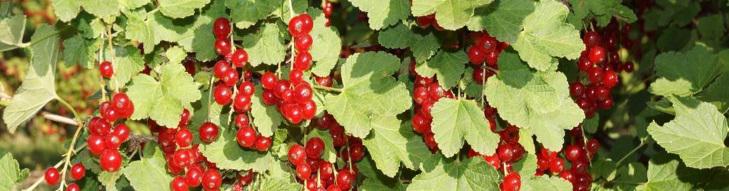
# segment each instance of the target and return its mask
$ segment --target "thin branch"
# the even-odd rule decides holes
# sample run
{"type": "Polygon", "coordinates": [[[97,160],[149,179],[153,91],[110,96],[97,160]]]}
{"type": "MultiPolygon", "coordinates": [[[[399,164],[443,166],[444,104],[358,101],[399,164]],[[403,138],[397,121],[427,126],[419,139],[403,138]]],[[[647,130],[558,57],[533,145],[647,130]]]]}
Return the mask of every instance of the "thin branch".
{"type": "Polygon", "coordinates": [[[42,112],[41,115],[45,118],[52,121],[65,124],[74,126],[78,126],[78,124],[74,119],[70,118],[60,115],[55,114],[48,112],[42,112]]]}

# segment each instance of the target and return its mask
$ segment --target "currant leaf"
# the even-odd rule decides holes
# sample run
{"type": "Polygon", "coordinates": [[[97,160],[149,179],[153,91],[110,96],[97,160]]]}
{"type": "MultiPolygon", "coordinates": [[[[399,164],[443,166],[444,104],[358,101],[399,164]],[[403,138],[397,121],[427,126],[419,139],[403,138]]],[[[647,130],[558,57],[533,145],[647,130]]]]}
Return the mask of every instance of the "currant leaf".
{"type": "Polygon", "coordinates": [[[316,62],[311,69],[311,73],[317,76],[328,76],[339,60],[340,53],[342,45],[342,39],[335,27],[328,27],[325,25],[326,19],[319,9],[311,9],[308,13],[314,17],[313,24],[313,28],[310,35],[312,36],[313,42],[310,52],[314,61],[316,62]]]}
{"type": "Polygon", "coordinates": [[[167,186],[159,186],[163,182],[167,183],[172,181],[172,177],[167,173],[166,166],[166,161],[162,152],[156,144],[152,143],[147,143],[142,154],[142,160],[133,161],[124,167],[121,171],[129,182],[132,187],[136,190],[160,190],[165,191],[171,189],[167,186]]]}
{"type": "Polygon", "coordinates": [[[13,190],[17,184],[24,180],[29,174],[29,169],[21,169],[19,164],[17,160],[9,153],[4,153],[0,159],[0,171],[3,174],[0,178],[0,190],[13,190]]]}
{"type": "Polygon", "coordinates": [[[660,76],[650,87],[650,92],[656,95],[667,96],[675,95],[676,96],[689,96],[699,92],[712,82],[720,73],[719,65],[717,56],[709,52],[706,47],[700,46],[696,46],[684,53],[674,52],[663,53],[657,56],[655,60],[656,75],[660,76]]]}
{"type": "Polygon", "coordinates": [[[26,17],[23,15],[18,15],[7,18],[3,18],[0,22],[0,51],[5,51],[14,49],[20,47],[22,44],[23,37],[25,30],[26,17]]]}
{"type": "Polygon", "coordinates": [[[480,31],[485,29],[498,40],[504,42],[514,43],[517,39],[519,33],[515,33],[514,31],[521,31],[523,28],[523,22],[526,16],[534,11],[534,2],[527,0],[497,0],[496,2],[486,7],[477,8],[473,17],[468,22],[467,26],[470,31],[480,31]]]}
{"type": "Polygon", "coordinates": [[[412,42],[413,44],[413,34],[407,26],[401,23],[392,27],[384,29],[378,34],[378,40],[379,44],[386,48],[397,49],[403,49],[409,47],[412,42]]]}
{"type": "Polygon", "coordinates": [[[421,64],[418,64],[415,69],[418,74],[424,77],[433,77],[434,75],[437,77],[439,85],[444,88],[449,89],[455,86],[460,79],[465,70],[465,64],[469,62],[468,57],[465,52],[461,51],[453,52],[439,51],[436,55],[426,62],[421,64]]]}
{"type": "Polygon", "coordinates": [[[460,151],[464,144],[464,140],[476,151],[482,154],[489,155],[493,154],[498,146],[499,136],[493,133],[489,129],[489,125],[484,117],[483,112],[478,106],[476,102],[472,100],[459,99],[459,100],[444,98],[436,102],[431,110],[431,114],[433,117],[432,128],[438,147],[446,157],[451,157],[460,151]]]}
{"type": "Polygon", "coordinates": [[[64,50],[63,51],[63,57],[64,63],[68,66],[76,65],[77,64],[85,68],[91,68],[94,66],[95,56],[97,55],[93,54],[98,51],[100,47],[100,41],[96,40],[89,40],[84,38],[80,35],[75,35],[72,37],[64,40],[63,43],[64,50]]]}
{"type": "Polygon", "coordinates": [[[108,20],[112,20],[113,17],[119,16],[121,7],[118,0],[79,0],[79,2],[85,11],[97,17],[102,18],[108,20]]]}
{"type": "Polygon", "coordinates": [[[410,14],[410,5],[409,1],[405,0],[387,0],[381,1],[359,0],[350,0],[352,5],[367,13],[370,28],[375,30],[379,30],[386,27],[396,24],[398,21],[406,19],[410,14]]]}
{"type": "Polygon", "coordinates": [[[144,49],[145,53],[149,53],[154,50],[155,45],[159,43],[159,41],[155,41],[155,34],[153,30],[153,26],[148,21],[147,16],[148,14],[144,11],[140,11],[136,12],[128,12],[124,14],[128,19],[128,23],[125,29],[126,38],[131,40],[135,40],[143,44],[144,49]]]}
{"type": "Polygon", "coordinates": [[[522,185],[523,185],[521,190],[528,191],[553,191],[568,190],[572,190],[572,184],[564,179],[554,176],[550,177],[544,176],[539,176],[528,179],[524,179],[522,175],[522,185]]]}
{"type": "Polygon", "coordinates": [[[159,0],[158,3],[160,12],[166,16],[173,18],[182,18],[190,16],[194,14],[196,9],[202,8],[210,2],[210,0],[159,0]]]}
{"type": "Polygon", "coordinates": [[[283,118],[276,108],[275,106],[268,106],[263,103],[262,98],[262,92],[264,91],[260,86],[256,86],[256,90],[255,94],[251,98],[251,102],[252,102],[250,114],[253,119],[253,123],[257,129],[260,134],[264,136],[269,137],[273,135],[273,131],[283,122],[283,118]]]}
{"type": "Polygon", "coordinates": [[[284,58],[286,54],[286,48],[280,33],[280,26],[276,24],[266,24],[261,27],[257,33],[243,37],[243,44],[245,49],[249,55],[249,62],[253,67],[262,64],[274,65],[284,61],[284,58]]]}
{"type": "Polygon", "coordinates": [[[422,173],[415,176],[407,189],[408,191],[453,190],[465,191],[488,190],[498,190],[501,177],[498,171],[479,158],[475,158],[458,161],[454,159],[440,158],[433,160],[427,164],[422,173]]]}
{"type": "Polygon", "coordinates": [[[653,191],[654,190],[691,190],[692,186],[690,183],[682,181],[679,177],[679,172],[682,171],[685,166],[681,165],[680,161],[676,159],[671,159],[664,154],[662,154],[651,158],[648,166],[647,177],[648,181],[643,184],[639,185],[637,190],[653,191]]]}
{"type": "Polygon", "coordinates": [[[68,22],[75,18],[79,13],[81,10],[81,1],[75,0],[54,0],[56,1],[52,1],[52,4],[55,15],[62,21],[64,22],[68,22]]]}
{"type": "Polygon", "coordinates": [[[412,131],[412,127],[405,125],[401,126],[399,120],[393,118],[389,118],[384,121],[373,126],[374,130],[363,142],[369,154],[375,163],[376,167],[386,176],[393,177],[398,173],[401,162],[406,167],[413,170],[417,170],[422,162],[432,155],[419,136],[416,136],[412,131]]]}
{"type": "Polygon", "coordinates": [[[170,64],[161,65],[160,81],[155,80],[153,77],[145,74],[139,74],[132,79],[132,83],[128,88],[127,93],[130,99],[134,103],[135,111],[131,118],[136,120],[149,117],[154,120],[159,124],[171,128],[176,128],[183,110],[183,106],[200,99],[201,97],[200,91],[197,89],[198,85],[193,82],[193,78],[186,72],[184,67],[180,64],[170,64]]]}
{"type": "MultiPolygon", "coordinates": [[[[137,74],[143,70],[144,70],[144,59],[137,48],[130,46],[124,47],[117,47],[114,49],[115,53],[114,62],[112,64],[114,75],[110,79],[109,83],[109,87],[113,89],[119,89],[124,87],[131,79],[134,74],[137,74]]],[[[105,54],[110,55],[110,52],[105,54]]]]}
{"type": "Polygon", "coordinates": [[[259,20],[263,19],[270,14],[279,7],[284,5],[282,0],[250,1],[252,0],[229,0],[225,1],[225,5],[228,9],[233,10],[237,10],[231,12],[231,22],[235,23],[236,27],[242,29],[248,28],[254,24],[259,20]]]}

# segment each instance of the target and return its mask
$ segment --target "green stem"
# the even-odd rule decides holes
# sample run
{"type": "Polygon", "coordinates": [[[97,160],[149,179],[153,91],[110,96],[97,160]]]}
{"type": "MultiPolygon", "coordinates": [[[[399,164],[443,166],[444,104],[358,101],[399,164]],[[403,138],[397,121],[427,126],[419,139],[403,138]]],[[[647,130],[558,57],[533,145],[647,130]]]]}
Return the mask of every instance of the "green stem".
{"type": "Polygon", "coordinates": [[[74,120],[79,124],[81,124],[82,120],[81,122],[80,116],[76,110],[75,110],[71,104],[70,104],[65,100],[59,96],[56,96],[56,100],[57,100],[68,109],[72,112],[74,116],[74,120]]]}
{"type": "Polygon", "coordinates": [[[646,145],[648,141],[641,141],[641,144],[640,144],[633,149],[624,156],[619,160],[616,163],[616,168],[619,167],[620,167],[621,163],[625,161],[628,157],[632,155],[645,145],[646,145]]]}

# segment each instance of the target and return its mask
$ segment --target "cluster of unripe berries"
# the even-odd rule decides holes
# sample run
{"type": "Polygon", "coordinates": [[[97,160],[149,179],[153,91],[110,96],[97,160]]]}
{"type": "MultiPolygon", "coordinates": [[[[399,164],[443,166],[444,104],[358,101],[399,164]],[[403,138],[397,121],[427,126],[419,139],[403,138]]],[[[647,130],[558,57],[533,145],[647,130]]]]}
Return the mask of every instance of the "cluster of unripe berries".
{"type": "MultiPolygon", "coordinates": [[[[61,175],[56,167],[51,167],[46,170],[44,174],[44,178],[45,182],[49,185],[56,185],[60,183],[61,179],[61,175]]],[[[85,177],[86,169],[82,163],[77,163],[72,165],[70,169],[70,176],[72,179],[77,181],[82,179],[85,177]]],[[[78,184],[74,183],[66,184],[66,191],[79,191],[81,190],[78,184]]]]}
{"type": "Polygon", "coordinates": [[[577,66],[580,72],[586,75],[587,81],[586,85],[578,81],[570,84],[570,94],[576,101],[580,108],[584,110],[586,116],[592,117],[598,109],[606,110],[612,108],[614,104],[611,94],[612,89],[618,85],[619,81],[619,77],[616,69],[622,68],[626,71],[632,71],[632,64],[622,64],[618,65],[619,59],[615,45],[603,41],[603,39],[597,32],[589,31],[583,35],[583,42],[587,48],[581,55],[578,61],[577,66]]]}
{"type": "Polygon", "coordinates": [[[567,145],[562,152],[563,158],[556,152],[542,148],[538,155],[538,166],[536,175],[540,176],[546,173],[550,172],[554,175],[558,175],[562,178],[570,182],[573,186],[573,191],[585,191],[590,190],[592,179],[589,169],[590,161],[596,154],[601,144],[595,138],[588,140],[585,144],[582,133],[581,127],[577,127],[569,132],[572,138],[572,144],[567,145]],[[570,169],[566,168],[566,163],[565,158],[570,164],[570,169]]]}
{"type": "MultiPolygon", "coordinates": [[[[413,129],[418,134],[422,135],[424,141],[428,148],[433,152],[437,151],[438,147],[435,141],[433,132],[431,130],[432,115],[430,114],[431,109],[436,102],[442,98],[454,98],[454,94],[449,90],[447,90],[439,86],[438,82],[432,78],[423,77],[413,72],[415,75],[415,80],[413,98],[415,105],[415,111],[411,120],[413,129]]],[[[413,63],[410,68],[414,67],[413,63]]]]}
{"type": "Polygon", "coordinates": [[[500,42],[486,32],[477,32],[475,33],[470,33],[471,37],[473,40],[474,44],[467,49],[467,54],[473,70],[472,77],[474,83],[482,85],[488,77],[494,75],[494,71],[484,67],[484,62],[489,67],[493,69],[499,69],[497,64],[500,53],[509,46],[507,42],[500,42]]]}
{"type": "Polygon", "coordinates": [[[312,64],[312,57],[309,51],[313,41],[312,37],[309,34],[313,27],[313,22],[311,17],[307,14],[302,14],[292,18],[289,22],[288,29],[293,38],[296,53],[294,57],[292,69],[289,73],[289,80],[280,79],[274,74],[270,72],[266,72],[261,76],[260,81],[263,88],[262,99],[265,105],[276,105],[278,110],[286,120],[293,124],[298,124],[302,121],[312,119],[316,111],[316,103],[312,100],[313,94],[312,86],[304,79],[304,71],[309,70],[312,64]]]}

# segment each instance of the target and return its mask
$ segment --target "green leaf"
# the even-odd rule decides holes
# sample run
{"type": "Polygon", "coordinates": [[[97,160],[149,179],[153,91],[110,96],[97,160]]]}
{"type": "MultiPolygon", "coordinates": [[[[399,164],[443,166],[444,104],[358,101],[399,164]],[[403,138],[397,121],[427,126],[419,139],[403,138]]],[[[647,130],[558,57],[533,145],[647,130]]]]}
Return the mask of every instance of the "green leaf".
{"type": "Polygon", "coordinates": [[[656,75],[661,76],[650,87],[650,92],[657,95],[666,96],[674,95],[681,96],[689,96],[701,91],[719,75],[720,70],[717,56],[709,52],[706,47],[700,46],[695,46],[694,48],[684,53],[673,52],[663,53],[657,56],[655,60],[656,75]]]}
{"type": "Polygon", "coordinates": [[[456,30],[461,28],[465,26],[473,15],[475,7],[475,2],[470,0],[447,0],[436,8],[436,12],[435,17],[438,24],[445,29],[452,30],[456,30]]]}
{"type": "Polygon", "coordinates": [[[482,110],[480,109],[475,101],[462,99],[458,100],[452,99],[442,99],[436,102],[431,110],[431,114],[433,117],[432,128],[438,147],[446,157],[452,157],[460,151],[464,144],[464,140],[476,151],[482,154],[489,155],[494,153],[499,141],[499,136],[491,132],[488,124],[482,110]]]}
{"type": "Polygon", "coordinates": [[[147,19],[147,14],[144,10],[139,12],[131,12],[125,13],[128,19],[126,28],[125,29],[125,37],[130,40],[134,40],[139,42],[143,44],[143,48],[145,53],[149,53],[153,51],[155,45],[160,42],[155,40],[155,33],[152,26],[147,19]]]}
{"type": "Polygon", "coordinates": [[[279,25],[273,24],[266,24],[256,33],[243,37],[243,45],[245,48],[249,55],[249,63],[254,67],[262,64],[275,65],[284,61],[286,54],[286,49],[280,31],[279,25]]]}
{"type": "Polygon", "coordinates": [[[412,43],[410,46],[416,61],[418,63],[424,63],[439,51],[440,45],[436,36],[432,33],[425,36],[418,35],[414,35],[412,43]]]}
{"type": "Polygon", "coordinates": [[[330,133],[329,132],[318,129],[314,129],[308,133],[304,139],[305,142],[308,142],[309,139],[316,137],[320,138],[324,143],[324,149],[322,153],[321,159],[327,161],[331,163],[336,163],[337,157],[337,152],[333,144],[333,139],[330,133]]]}
{"type": "Polygon", "coordinates": [[[381,174],[376,171],[374,166],[373,161],[368,158],[363,159],[355,165],[361,170],[359,171],[362,176],[365,177],[363,183],[358,187],[363,191],[402,191],[406,190],[407,184],[403,184],[399,179],[390,178],[381,174]]]}
{"type": "Polygon", "coordinates": [[[21,14],[22,15],[18,15],[0,20],[0,52],[14,49],[23,46],[23,35],[25,31],[25,26],[26,20],[25,16],[21,14]]]}
{"type": "Polygon", "coordinates": [[[538,3],[534,11],[524,19],[524,29],[518,36],[516,41],[513,45],[514,49],[518,51],[520,57],[528,63],[530,67],[534,68],[540,71],[553,70],[558,63],[557,57],[561,57],[569,59],[574,59],[578,58],[585,47],[580,37],[580,33],[571,25],[564,22],[569,10],[565,5],[554,0],[543,0],[538,3]]]}
{"type": "Polygon", "coordinates": [[[314,42],[310,50],[313,59],[316,63],[312,67],[311,72],[317,76],[328,76],[339,60],[340,52],[342,48],[342,42],[341,38],[336,30],[336,27],[329,27],[325,26],[326,19],[317,8],[309,11],[310,15],[314,16],[314,26],[310,34],[314,42]]]}
{"type": "Polygon", "coordinates": [[[344,87],[339,95],[327,94],[325,104],[326,108],[344,128],[346,132],[360,138],[366,137],[373,128],[388,119],[396,118],[397,115],[407,110],[411,107],[411,99],[408,91],[403,82],[399,82],[390,75],[399,70],[400,62],[398,58],[388,53],[380,52],[367,52],[350,56],[342,66],[341,73],[342,82],[344,87]]]}
{"type": "Polygon", "coordinates": [[[584,120],[584,112],[570,99],[567,80],[564,74],[554,71],[534,72],[521,62],[515,54],[505,52],[500,55],[499,63],[499,74],[490,78],[484,88],[484,93],[490,105],[496,108],[503,119],[519,127],[530,129],[537,136],[537,140],[550,150],[561,150],[563,142],[564,130],[573,128],[584,120]]]}
{"type": "Polygon", "coordinates": [[[487,7],[479,8],[475,10],[475,15],[469,21],[467,25],[468,29],[472,31],[481,31],[485,29],[499,41],[514,43],[517,39],[518,33],[514,31],[520,31],[523,29],[522,25],[525,17],[534,11],[534,2],[529,0],[499,0],[487,7]]]}
{"type": "Polygon", "coordinates": [[[380,1],[362,0],[350,0],[353,6],[357,7],[362,11],[367,13],[369,25],[371,29],[378,30],[393,25],[395,25],[398,21],[403,20],[408,18],[410,14],[410,4],[408,0],[384,0],[380,1]]]}
{"type": "Polygon", "coordinates": [[[729,90],[725,87],[729,87],[729,74],[724,73],[715,79],[716,80],[712,83],[701,92],[697,94],[697,98],[704,101],[710,102],[718,107],[719,111],[725,114],[728,108],[729,110],[729,90]]]}
{"type": "Polygon", "coordinates": [[[9,132],[13,134],[18,126],[31,118],[50,101],[56,98],[55,73],[56,65],[59,55],[59,42],[57,30],[53,27],[45,24],[38,27],[30,40],[35,43],[30,46],[31,58],[30,65],[21,85],[17,90],[10,103],[3,111],[3,119],[9,132]]]}
{"type": "Polygon", "coordinates": [[[694,99],[686,98],[670,98],[677,116],[674,120],[660,126],[653,122],[648,126],[648,132],[659,145],[666,149],[669,153],[673,153],[678,155],[688,167],[697,168],[710,168],[719,166],[724,167],[729,165],[729,149],[724,144],[724,140],[726,139],[728,126],[727,121],[723,114],[717,111],[716,107],[708,103],[698,101],[694,99]]]}
{"type": "Polygon", "coordinates": [[[612,0],[592,1],[570,0],[569,2],[574,13],[569,15],[568,19],[576,28],[583,28],[583,23],[593,19],[597,21],[597,26],[604,27],[608,24],[613,17],[623,22],[630,23],[637,21],[637,17],[629,7],[621,5],[621,0],[612,0]]]}
{"type": "Polygon", "coordinates": [[[413,34],[407,26],[401,23],[392,27],[382,30],[378,35],[378,43],[383,46],[387,48],[396,49],[403,49],[408,47],[413,41],[413,34]]]}
{"type": "Polygon", "coordinates": [[[125,167],[121,171],[129,181],[132,187],[136,190],[152,190],[165,191],[170,190],[170,186],[160,186],[161,183],[167,183],[171,182],[173,178],[167,173],[166,166],[166,161],[163,153],[155,143],[147,143],[142,154],[142,159],[131,162],[125,167]]]}
{"type": "Polygon", "coordinates": [[[140,52],[136,47],[130,46],[124,47],[115,47],[115,57],[112,63],[114,74],[109,82],[109,86],[113,89],[124,88],[127,83],[131,80],[132,76],[144,70],[144,60],[140,52]]]}
{"type": "MultiPolygon", "coordinates": [[[[122,175],[123,175],[122,172],[116,171],[118,172],[109,172],[103,171],[97,177],[99,182],[105,187],[107,191],[116,190],[116,188],[117,182],[122,175]]],[[[167,166],[162,166],[165,167],[167,166]]]]}
{"type": "Polygon", "coordinates": [[[157,0],[160,12],[166,16],[173,18],[182,18],[193,15],[196,9],[201,9],[211,1],[209,0],[157,0]]]}
{"type": "Polygon", "coordinates": [[[647,174],[648,182],[640,185],[637,190],[651,191],[670,190],[691,190],[692,186],[690,183],[681,181],[679,177],[679,170],[682,166],[678,160],[671,160],[666,157],[666,155],[659,155],[652,158],[649,162],[647,174]]]}
{"type": "Polygon", "coordinates": [[[426,62],[427,63],[419,64],[415,69],[418,74],[424,77],[428,77],[437,76],[438,82],[440,86],[449,89],[455,86],[460,79],[465,70],[465,64],[469,62],[468,57],[465,52],[461,51],[453,52],[439,51],[434,57],[426,62]]]}
{"type": "Polygon", "coordinates": [[[269,106],[264,104],[262,100],[262,94],[263,90],[260,86],[256,86],[256,90],[254,95],[251,99],[252,103],[250,114],[253,119],[253,123],[256,127],[259,133],[264,136],[269,137],[273,136],[273,131],[283,122],[283,118],[276,108],[276,106],[269,106]]]}
{"type": "Polygon", "coordinates": [[[442,4],[448,0],[413,0],[411,8],[413,16],[419,17],[422,16],[426,16],[435,13],[437,8],[442,4]]]}
{"type": "MultiPolygon", "coordinates": [[[[207,8],[203,10],[203,14],[197,17],[197,19],[193,25],[193,27],[186,28],[190,30],[181,34],[179,40],[176,41],[187,50],[195,52],[196,59],[202,61],[209,61],[218,57],[213,47],[211,48],[215,41],[215,37],[211,32],[214,19],[227,15],[223,1],[213,1],[207,8]]],[[[166,28],[170,28],[175,26],[171,20],[166,28]]],[[[166,18],[165,16],[160,18],[166,18]]]]}
{"type": "Polygon", "coordinates": [[[255,151],[242,148],[237,142],[235,137],[236,132],[229,128],[221,125],[221,133],[217,140],[210,144],[200,146],[200,152],[210,161],[216,164],[217,168],[232,170],[252,170],[261,173],[269,169],[271,164],[275,163],[273,156],[269,153],[262,153],[255,151]]]}
{"type": "Polygon", "coordinates": [[[121,7],[118,0],[78,0],[79,2],[86,12],[90,13],[95,16],[100,18],[104,18],[115,17],[119,15],[120,9],[121,7]]]}
{"type": "Polygon", "coordinates": [[[572,190],[572,184],[569,182],[559,177],[555,176],[550,177],[546,176],[536,176],[538,177],[533,177],[529,179],[522,178],[523,182],[522,185],[523,185],[521,190],[526,191],[555,191],[572,190]]]}
{"type": "Polygon", "coordinates": [[[131,118],[136,120],[149,117],[161,125],[170,128],[176,128],[183,110],[183,106],[200,99],[201,97],[200,91],[197,89],[198,85],[193,82],[193,78],[186,72],[184,67],[180,64],[166,64],[161,67],[160,82],[150,76],[145,74],[139,74],[132,79],[132,85],[128,86],[127,94],[135,105],[135,111],[131,118]]]}
{"type": "Polygon", "coordinates": [[[236,23],[236,27],[243,29],[247,28],[255,23],[259,20],[264,19],[280,6],[284,6],[283,0],[226,0],[225,5],[228,9],[236,11],[231,11],[231,22],[236,23]]]}
{"type": "Polygon", "coordinates": [[[433,160],[433,164],[427,165],[432,167],[426,167],[421,174],[416,175],[407,189],[409,191],[421,191],[444,190],[473,191],[479,190],[498,190],[501,176],[498,171],[491,166],[485,163],[482,159],[477,157],[460,161],[456,161],[453,159],[447,159],[440,157],[440,159],[433,160]]]}
{"type": "Polygon", "coordinates": [[[257,190],[264,191],[296,191],[301,190],[301,184],[294,182],[291,181],[290,178],[282,177],[269,176],[260,180],[260,184],[257,190]]]}
{"type": "Polygon", "coordinates": [[[21,170],[17,160],[13,157],[11,153],[5,153],[0,159],[0,190],[12,190],[17,189],[16,184],[22,181],[27,177],[29,173],[28,169],[21,170]]]}
{"type": "Polygon", "coordinates": [[[143,6],[149,3],[150,3],[151,0],[120,0],[120,3],[127,9],[135,9],[143,6]]]}
{"type": "Polygon", "coordinates": [[[100,47],[100,40],[88,40],[84,38],[79,34],[77,34],[70,38],[64,40],[63,45],[64,48],[63,53],[63,57],[64,63],[68,66],[76,65],[77,64],[85,68],[93,68],[96,54],[100,47]]]}
{"type": "Polygon", "coordinates": [[[80,1],[78,0],[53,0],[52,3],[53,9],[55,14],[59,19],[60,20],[64,22],[68,22],[75,18],[77,18],[76,17],[80,11],[81,7],[80,1]]]}
{"type": "Polygon", "coordinates": [[[432,156],[429,149],[425,145],[420,136],[416,136],[412,131],[412,127],[405,125],[400,126],[400,121],[394,118],[389,118],[384,121],[375,125],[373,132],[363,142],[366,147],[369,154],[374,161],[377,168],[384,174],[390,177],[394,177],[399,170],[400,162],[406,167],[413,170],[417,170],[421,163],[432,156]]]}

